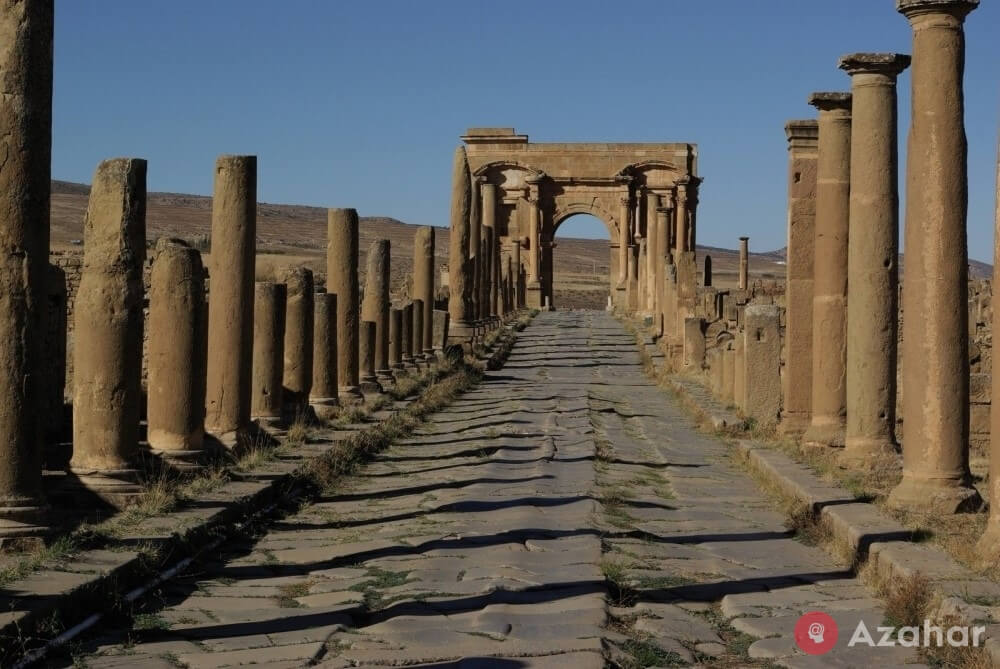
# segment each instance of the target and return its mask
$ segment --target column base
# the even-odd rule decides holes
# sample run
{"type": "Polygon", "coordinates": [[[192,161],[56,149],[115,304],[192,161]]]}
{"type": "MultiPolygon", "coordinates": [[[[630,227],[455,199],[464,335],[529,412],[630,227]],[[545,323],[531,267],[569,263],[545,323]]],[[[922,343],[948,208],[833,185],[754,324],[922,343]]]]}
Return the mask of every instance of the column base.
{"type": "Polygon", "coordinates": [[[331,398],[310,398],[310,407],[318,419],[323,420],[330,420],[336,417],[339,412],[340,403],[338,398],[335,397],[331,398]]]}
{"type": "Polygon", "coordinates": [[[347,386],[339,386],[338,391],[338,396],[339,400],[342,405],[352,405],[361,403],[365,400],[363,394],[359,386],[353,385],[347,386]]]}
{"type": "Polygon", "coordinates": [[[380,394],[384,393],[384,389],[375,376],[363,377],[360,382],[359,389],[363,396],[380,394]]]}
{"type": "Polygon", "coordinates": [[[67,480],[66,489],[78,503],[86,507],[99,506],[98,501],[120,510],[136,502],[145,491],[140,482],[142,473],[137,469],[100,470],[92,468],[71,467],[67,470],[71,478],[67,480]]]}
{"type": "Polygon", "coordinates": [[[891,440],[880,438],[876,439],[864,437],[846,437],[844,451],[839,455],[838,462],[844,468],[868,468],[874,465],[883,465],[890,462],[899,463],[899,455],[898,446],[891,440]]]}
{"type": "Polygon", "coordinates": [[[527,285],[525,296],[527,307],[535,309],[541,309],[543,305],[542,300],[542,294],[541,287],[539,283],[527,285]]]}
{"type": "Polygon", "coordinates": [[[458,345],[463,346],[470,342],[475,337],[475,324],[471,322],[457,320],[449,324],[447,341],[449,345],[458,345]]]}
{"type": "Polygon", "coordinates": [[[0,500],[0,549],[14,551],[35,549],[43,543],[42,537],[49,531],[46,521],[48,509],[40,499],[34,498],[14,498],[10,497],[0,500]]]}
{"type": "Polygon", "coordinates": [[[779,425],[779,433],[793,439],[798,439],[810,428],[810,414],[802,412],[786,412],[781,415],[781,419],[779,425]]]}
{"type": "Polygon", "coordinates": [[[904,471],[904,478],[891,492],[887,500],[888,506],[896,510],[917,511],[926,513],[943,514],[970,513],[982,509],[983,501],[977,490],[964,481],[949,479],[927,479],[909,475],[904,471]]]}
{"type": "Polygon", "coordinates": [[[184,473],[191,473],[200,470],[202,466],[202,461],[205,451],[201,448],[184,448],[172,449],[156,447],[150,445],[145,454],[148,457],[156,458],[175,470],[184,473]]]}
{"type": "Polygon", "coordinates": [[[845,444],[845,432],[846,428],[843,422],[831,423],[819,423],[813,422],[803,434],[801,440],[804,445],[810,446],[836,448],[844,448],[845,444]]]}
{"type": "Polygon", "coordinates": [[[976,545],[976,555],[979,566],[986,567],[994,566],[1000,558],[1000,517],[991,517],[986,529],[976,545]]]}

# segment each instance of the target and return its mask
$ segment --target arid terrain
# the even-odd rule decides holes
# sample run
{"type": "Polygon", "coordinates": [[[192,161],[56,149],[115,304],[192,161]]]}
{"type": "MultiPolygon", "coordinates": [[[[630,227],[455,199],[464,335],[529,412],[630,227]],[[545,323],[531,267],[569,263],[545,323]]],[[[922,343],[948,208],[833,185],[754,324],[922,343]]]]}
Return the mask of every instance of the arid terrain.
{"type": "MultiPolygon", "coordinates": [[[[311,268],[320,280],[325,276],[326,209],[295,205],[260,203],[258,207],[258,276],[265,279],[287,265],[301,263],[311,268]]],[[[603,308],[606,302],[609,253],[606,240],[559,238],[554,256],[556,302],[562,308],[603,308]]],[[[181,237],[208,250],[211,222],[211,196],[153,192],[149,194],[147,208],[147,241],[151,246],[159,236],[181,237]]],[[[89,185],[53,180],[51,230],[52,248],[57,251],[80,251],[89,185]]],[[[402,294],[408,285],[407,278],[411,275],[414,226],[389,217],[365,216],[361,218],[360,243],[362,258],[372,240],[383,237],[390,239],[392,252],[393,293],[402,294]]],[[[706,254],[712,257],[714,284],[723,288],[736,285],[739,251],[714,247],[699,247],[700,270],[706,254]]],[[[784,280],[784,249],[762,253],[750,253],[750,277],[768,280],[784,280]]],[[[447,264],[449,230],[438,226],[436,230],[436,259],[439,267],[447,264]]],[[[991,266],[973,260],[970,264],[975,277],[991,276],[991,266]]],[[[205,263],[211,268],[211,256],[208,252],[205,263]]]]}

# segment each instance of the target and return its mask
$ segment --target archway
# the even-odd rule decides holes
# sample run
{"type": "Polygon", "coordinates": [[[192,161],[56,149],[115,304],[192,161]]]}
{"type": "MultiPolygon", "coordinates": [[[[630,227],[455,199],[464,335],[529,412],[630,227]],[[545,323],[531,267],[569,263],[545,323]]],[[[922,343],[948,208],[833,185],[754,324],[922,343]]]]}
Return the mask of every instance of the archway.
{"type": "Polygon", "coordinates": [[[567,207],[567,210],[557,213],[552,230],[552,240],[547,249],[543,248],[542,268],[543,276],[552,277],[551,285],[546,287],[551,304],[564,308],[603,309],[611,292],[611,270],[616,246],[611,249],[610,244],[617,234],[617,230],[590,207],[567,207]]]}

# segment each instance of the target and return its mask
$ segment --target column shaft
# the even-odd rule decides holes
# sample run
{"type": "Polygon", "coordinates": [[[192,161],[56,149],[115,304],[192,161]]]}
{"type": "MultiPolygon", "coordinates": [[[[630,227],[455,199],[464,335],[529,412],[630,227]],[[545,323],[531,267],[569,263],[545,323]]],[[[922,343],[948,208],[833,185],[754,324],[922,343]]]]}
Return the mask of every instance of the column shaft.
{"type": "Polygon", "coordinates": [[[449,276],[449,297],[448,310],[450,315],[449,338],[453,343],[465,344],[472,338],[472,297],[474,265],[470,258],[470,223],[471,191],[468,162],[464,146],[459,146],[456,150],[453,163],[450,220],[449,276]]]}
{"type": "Polygon", "coordinates": [[[312,384],[310,392],[310,402],[319,419],[329,419],[335,412],[334,408],[339,404],[338,379],[337,328],[337,295],[330,293],[317,293],[314,297],[314,346],[312,384]]]}
{"type": "Polygon", "coordinates": [[[283,416],[283,354],[285,331],[285,316],[287,293],[285,284],[270,282],[255,282],[252,394],[252,417],[256,419],[277,420],[283,416]]]}
{"type": "Polygon", "coordinates": [[[358,215],[355,209],[329,209],[328,214],[327,251],[327,292],[336,296],[337,371],[340,395],[347,401],[360,399],[359,378],[359,291],[358,262],[359,250],[358,215]]]}
{"type": "Polygon", "coordinates": [[[423,226],[415,233],[414,256],[414,298],[423,301],[423,330],[418,346],[415,332],[413,356],[433,356],[433,324],[434,292],[434,260],[435,238],[434,228],[427,226],[423,226]]]}

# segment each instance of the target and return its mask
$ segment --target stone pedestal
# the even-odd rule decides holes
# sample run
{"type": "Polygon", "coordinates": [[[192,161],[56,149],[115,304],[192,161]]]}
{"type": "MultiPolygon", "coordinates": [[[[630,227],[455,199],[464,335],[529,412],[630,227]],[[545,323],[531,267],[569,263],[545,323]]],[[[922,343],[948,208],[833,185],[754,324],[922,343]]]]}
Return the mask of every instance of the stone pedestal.
{"type": "Polygon", "coordinates": [[[272,282],[257,282],[255,287],[252,392],[252,418],[263,423],[279,423],[284,416],[283,379],[286,299],[287,299],[286,285],[272,282]]]}
{"type": "Polygon", "coordinates": [[[851,117],[851,93],[824,92],[811,95],[808,101],[818,109],[819,134],[814,252],[813,337],[812,416],[809,428],[803,436],[803,442],[817,446],[844,447],[846,416],[846,352],[848,238],[850,195],[851,117]]]}
{"type": "Polygon", "coordinates": [[[743,411],[757,421],[759,426],[772,426],[777,422],[781,405],[780,355],[781,349],[779,330],[780,307],[768,305],[751,305],[745,309],[744,348],[744,373],[745,393],[743,411]]]}
{"type": "Polygon", "coordinates": [[[852,76],[852,113],[848,255],[849,290],[847,312],[847,414],[844,452],[841,457],[846,466],[868,467],[872,461],[894,456],[895,437],[898,268],[897,117],[896,78],[910,63],[909,56],[894,54],[852,54],[841,59],[839,66],[852,76]]]}
{"type": "Polygon", "coordinates": [[[160,238],[151,270],[149,296],[148,386],[147,395],[148,444],[151,452],[170,461],[173,466],[181,468],[195,468],[203,448],[205,404],[205,299],[204,276],[200,253],[180,240],[160,238]]]}
{"type": "Polygon", "coordinates": [[[474,335],[474,318],[472,296],[474,285],[474,264],[469,256],[471,192],[468,162],[464,146],[460,146],[456,150],[453,163],[449,245],[449,296],[448,309],[450,316],[450,342],[460,345],[469,345],[474,335]]]}
{"type": "Polygon", "coordinates": [[[978,6],[978,0],[898,0],[897,7],[908,19],[913,29],[912,110],[908,143],[903,294],[903,326],[902,405],[905,429],[903,445],[903,479],[887,498],[890,507],[944,514],[977,510],[983,502],[972,484],[969,463],[969,398],[967,210],[967,145],[965,136],[963,79],[965,54],[964,21],[967,14],[978,6]]]}
{"type": "Polygon", "coordinates": [[[790,121],[786,126],[789,154],[788,201],[788,243],[786,253],[786,285],[785,372],[783,378],[783,413],[781,419],[781,432],[796,438],[807,429],[811,418],[812,361],[812,312],[813,306],[814,256],[818,145],[818,123],[814,120],[790,121]]]}
{"type": "Polygon", "coordinates": [[[255,259],[257,162],[255,156],[220,156],[216,162],[212,208],[212,245],[209,263],[210,283],[205,428],[228,446],[236,445],[236,434],[250,425],[255,259]]]}
{"type": "Polygon", "coordinates": [[[312,383],[314,344],[314,284],[312,271],[303,267],[297,267],[284,272],[282,278],[287,290],[285,318],[283,390],[287,416],[294,418],[307,411],[312,383]]]}
{"type": "Polygon", "coordinates": [[[39,386],[46,354],[42,344],[45,331],[46,279],[48,268],[51,151],[53,0],[7,4],[0,13],[0,34],[4,35],[0,55],[0,80],[3,86],[0,98],[0,122],[4,147],[3,168],[0,172],[0,300],[0,396],[3,405],[0,418],[0,546],[39,543],[38,536],[46,531],[45,508],[41,487],[40,410],[45,389],[39,386]]]}
{"type": "Polygon", "coordinates": [[[684,324],[683,351],[685,367],[692,371],[700,371],[705,364],[705,338],[704,331],[705,323],[703,318],[690,317],[685,319],[684,324]]]}
{"type": "Polygon", "coordinates": [[[337,368],[340,400],[347,403],[360,401],[363,397],[359,385],[359,288],[358,267],[359,245],[357,212],[353,209],[329,209],[328,214],[327,257],[327,292],[337,296],[337,368]]]}
{"type": "Polygon", "coordinates": [[[324,420],[332,418],[337,412],[339,404],[338,380],[337,323],[337,295],[327,293],[319,293],[314,296],[313,366],[310,396],[310,405],[318,418],[324,420]]]}
{"type": "Polygon", "coordinates": [[[136,468],[142,396],[141,381],[143,328],[143,297],[142,268],[145,252],[146,164],[144,160],[121,158],[101,162],[94,176],[84,227],[84,250],[83,267],[75,306],[74,351],[73,453],[69,471],[78,483],[105,502],[121,507],[142,493],[136,468]]]}

